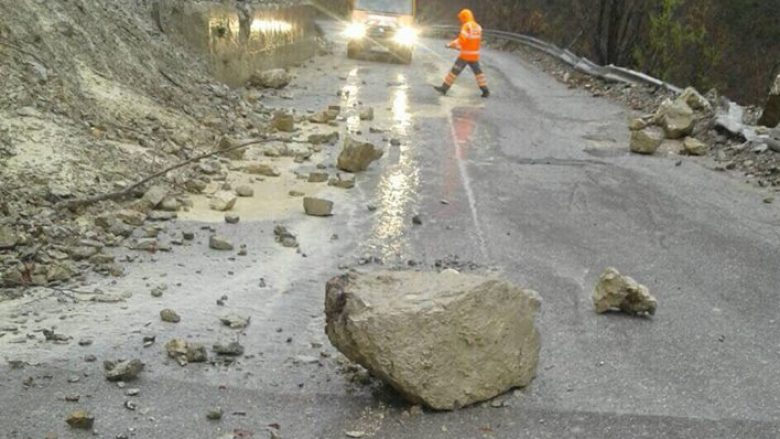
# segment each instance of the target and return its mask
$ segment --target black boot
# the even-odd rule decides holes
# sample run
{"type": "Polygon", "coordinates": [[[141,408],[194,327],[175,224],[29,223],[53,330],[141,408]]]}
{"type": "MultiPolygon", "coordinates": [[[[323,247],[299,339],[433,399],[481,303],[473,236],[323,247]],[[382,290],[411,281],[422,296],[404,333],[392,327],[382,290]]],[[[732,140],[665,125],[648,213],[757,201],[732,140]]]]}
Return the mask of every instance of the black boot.
{"type": "Polygon", "coordinates": [[[481,87],[482,93],[481,97],[484,98],[488,98],[490,95],[491,94],[488,88],[486,87],[481,87]]]}
{"type": "Polygon", "coordinates": [[[442,86],[434,86],[433,88],[437,91],[443,96],[446,95],[450,87],[445,84],[440,85],[442,86]]]}

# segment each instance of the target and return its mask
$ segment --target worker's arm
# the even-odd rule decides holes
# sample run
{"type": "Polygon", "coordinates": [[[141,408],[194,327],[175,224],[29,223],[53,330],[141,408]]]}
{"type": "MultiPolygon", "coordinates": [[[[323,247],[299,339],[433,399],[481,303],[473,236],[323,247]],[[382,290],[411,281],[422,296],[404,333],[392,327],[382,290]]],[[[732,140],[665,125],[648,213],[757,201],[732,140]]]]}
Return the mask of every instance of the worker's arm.
{"type": "Polygon", "coordinates": [[[461,47],[460,38],[459,38],[457,39],[456,39],[447,44],[447,47],[453,49],[458,49],[458,51],[461,47]]]}

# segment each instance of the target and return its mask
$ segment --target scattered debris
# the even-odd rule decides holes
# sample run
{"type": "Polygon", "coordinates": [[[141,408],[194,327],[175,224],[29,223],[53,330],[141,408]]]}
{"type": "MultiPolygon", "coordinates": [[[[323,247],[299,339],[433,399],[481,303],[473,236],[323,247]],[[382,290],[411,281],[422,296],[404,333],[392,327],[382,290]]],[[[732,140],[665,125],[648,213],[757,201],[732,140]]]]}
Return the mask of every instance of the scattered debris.
{"type": "Polygon", "coordinates": [[[641,315],[654,315],[657,307],[657,301],[649,292],[647,288],[628,276],[623,276],[615,269],[610,267],[602,274],[593,294],[593,301],[596,312],[601,313],[617,310],[630,314],[641,315]]]}
{"type": "Polygon", "coordinates": [[[311,197],[305,197],[303,200],[303,204],[304,210],[307,215],[314,216],[324,217],[331,216],[332,214],[334,203],[331,201],[323,199],[311,197]]]}
{"type": "Polygon", "coordinates": [[[353,173],[366,171],[371,163],[379,159],[384,155],[384,151],[375,147],[372,143],[356,141],[351,137],[347,137],[344,142],[342,149],[337,162],[337,166],[340,170],[353,173]]]}
{"type": "Polygon", "coordinates": [[[329,281],[326,290],[326,332],[332,344],[350,359],[359,363],[374,375],[390,384],[411,402],[424,404],[434,409],[449,410],[490,399],[510,389],[528,385],[535,375],[540,345],[539,335],[534,320],[541,303],[536,292],[524,290],[498,278],[466,274],[455,275],[424,272],[401,272],[393,271],[367,274],[353,272],[329,281]]]}
{"type": "Polygon", "coordinates": [[[94,416],[90,415],[87,411],[83,410],[76,410],[69,415],[66,420],[68,425],[73,428],[89,430],[93,428],[95,419],[94,416]]]}
{"type": "Polygon", "coordinates": [[[163,322],[174,323],[179,323],[181,320],[180,316],[172,309],[163,309],[160,313],[160,317],[163,322]]]}
{"type": "Polygon", "coordinates": [[[105,372],[105,376],[108,381],[115,382],[125,382],[134,380],[143,370],[145,366],[141,361],[137,359],[126,361],[106,361],[104,364],[105,372]]]}
{"type": "Polygon", "coordinates": [[[274,230],[275,240],[280,243],[285,247],[292,248],[297,248],[299,245],[296,236],[290,232],[287,228],[281,225],[277,225],[274,230]]]}
{"type": "Polygon", "coordinates": [[[204,345],[197,343],[190,343],[178,338],[174,338],[164,345],[168,356],[176,360],[179,365],[183,367],[189,363],[208,362],[208,355],[204,345]]]}

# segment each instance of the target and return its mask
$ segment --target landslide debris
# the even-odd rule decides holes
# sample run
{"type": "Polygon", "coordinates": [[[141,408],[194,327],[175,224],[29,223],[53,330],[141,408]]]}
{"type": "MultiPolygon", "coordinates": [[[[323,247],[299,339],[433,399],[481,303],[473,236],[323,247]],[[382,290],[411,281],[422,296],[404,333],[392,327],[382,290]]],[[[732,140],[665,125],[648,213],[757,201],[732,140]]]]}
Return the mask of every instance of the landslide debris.
{"type": "Polygon", "coordinates": [[[388,271],[372,273],[351,273],[332,279],[326,285],[326,333],[332,344],[346,356],[389,384],[411,402],[439,410],[451,410],[493,398],[513,388],[527,386],[536,374],[541,339],[535,325],[535,318],[542,302],[535,292],[517,287],[502,279],[472,274],[388,271]]]}
{"type": "Polygon", "coordinates": [[[637,315],[654,315],[657,308],[656,298],[651,295],[646,287],[636,282],[633,278],[621,275],[616,269],[610,267],[601,275],[593,293],[593,302],[596,312],[601,314],[611,311],[621,311],[628,314],[637,315]]]}

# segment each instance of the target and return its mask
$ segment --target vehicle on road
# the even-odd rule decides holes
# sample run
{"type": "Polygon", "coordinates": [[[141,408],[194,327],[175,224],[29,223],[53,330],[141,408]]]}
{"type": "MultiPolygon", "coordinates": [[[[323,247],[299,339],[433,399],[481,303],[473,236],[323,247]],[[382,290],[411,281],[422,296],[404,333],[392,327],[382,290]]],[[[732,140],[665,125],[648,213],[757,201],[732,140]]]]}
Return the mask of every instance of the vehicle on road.
{"type": "Polygon", "coordinates": [[[408,64],[412,63],[413,53],[418,37],[418,32],[415,27],[416,0],[353,0],[351,19],[344,33],[348,40],[347,47],[347,56],[351,59],[365,58],[372,55],[388,57],[397,62],[408,64]]]}

